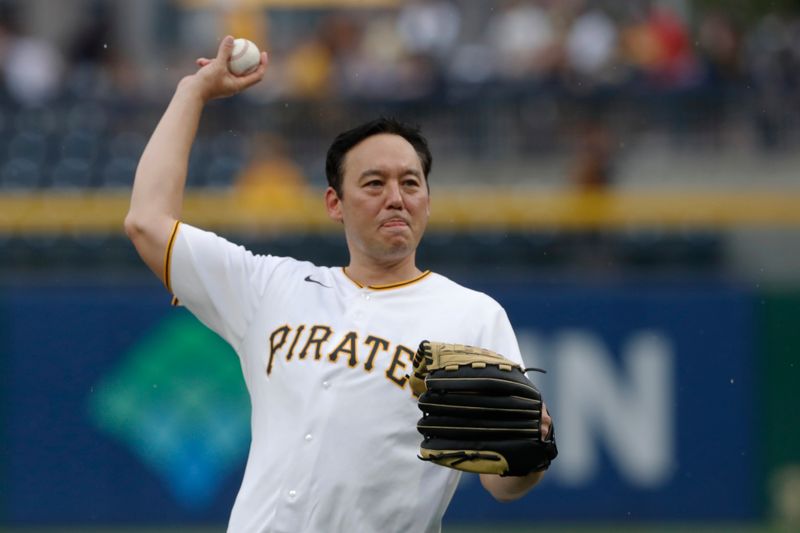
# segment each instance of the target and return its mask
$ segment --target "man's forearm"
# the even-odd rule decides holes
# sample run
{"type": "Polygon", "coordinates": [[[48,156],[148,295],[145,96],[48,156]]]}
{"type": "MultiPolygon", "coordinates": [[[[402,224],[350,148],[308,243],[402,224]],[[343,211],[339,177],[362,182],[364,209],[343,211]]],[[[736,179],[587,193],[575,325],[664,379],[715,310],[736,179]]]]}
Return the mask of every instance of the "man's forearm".
{"type": "Polygon", "coordinates": [[[166,274],[163,269],[164,255],[174,221],[180,218],[190,150],[196,135],[203,106],[205,101],[196,87],[186,78],[179,84],[171,101],[148,142],[140,159],[135,176],[129,211],[125,221],[125,229],[145,263],[166,284],[166,274]]]}
{"type": "Polygon", "coordinates": [[[515,476],[502,477],[498,475],[484,474],[480,474],[480,480],[485,489],[496,499],[504,502],[516,500],[524,495],[530,490],[541,480],[544,475],[543,471],[539,472],[534,472],[525,476],[513,477],[515,476]]]}
{"type": "Polygon", "coordinates": [[[179,218],[182,204],[190,151],[196,135],[204,103],[202,96],[198,90],[185,80],[179,84],[169,105],[148,142],[137,167],[130,207],[130,216],[140,222],[162,217],[179,218]]]}

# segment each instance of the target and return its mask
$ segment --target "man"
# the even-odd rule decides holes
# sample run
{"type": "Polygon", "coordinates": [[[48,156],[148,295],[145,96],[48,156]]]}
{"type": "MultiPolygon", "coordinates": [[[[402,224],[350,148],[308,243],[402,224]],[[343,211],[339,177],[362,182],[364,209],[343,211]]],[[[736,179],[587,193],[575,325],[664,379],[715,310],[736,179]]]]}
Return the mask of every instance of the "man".
{"type": "MultiPolygon", "coordinates": [[[[431,206],[427,179],[432,160],[425,140],[417,130],[391,120],[377,120],[339,135],[330,148],[326,168],[329,184],[324,200],[330,219],[343,225],[351,260],[346,268],[327,268],[283,257],[258,256],[215,235],[179,222],[188,158],[203,106],[212,99],[232,95],[260,81],[267,67],[265,54],[257,71],[241,78],[231,75],[226,67],[232,48],[232,37],[224,38],[214,59],[198,59],[199,71],[182,80],[140,159],[125,228],[144,261],[186,307],[232,345],[239,357],[252,404],[252,441],[245,474],[229,523],[229,531],[238,532],[424,532],[436,532],[459,479],[460,472],[417,460],[420,438],[415,425],[420,415],[406,378],[415,348],[423,338],[486,347],[521,363],[518,345],[504,310],[492,299],[416,266],[415,253],[427,224],[431,206]]],[[[499,501],[518,499],[540,480],[542,472],[519,477],[479,476],[484,487],[499,501]]],[[[543,434],[549,430],[550,417],[543,415],[543,434]]]]}

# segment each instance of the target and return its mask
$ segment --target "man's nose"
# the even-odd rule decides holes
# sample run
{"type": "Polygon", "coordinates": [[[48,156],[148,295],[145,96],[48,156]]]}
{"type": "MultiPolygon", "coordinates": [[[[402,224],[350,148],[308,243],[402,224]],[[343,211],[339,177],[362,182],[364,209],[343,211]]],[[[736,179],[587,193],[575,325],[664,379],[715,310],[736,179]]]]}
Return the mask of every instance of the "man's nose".
{"type": "Polygon", "coordinates": [[[403,198],[401,188],[399,182],[395,180],[389,180],[387,183],[386,192],[387,196],[386,201],[388,207],[395,208],[403,208],[403,198]]]}

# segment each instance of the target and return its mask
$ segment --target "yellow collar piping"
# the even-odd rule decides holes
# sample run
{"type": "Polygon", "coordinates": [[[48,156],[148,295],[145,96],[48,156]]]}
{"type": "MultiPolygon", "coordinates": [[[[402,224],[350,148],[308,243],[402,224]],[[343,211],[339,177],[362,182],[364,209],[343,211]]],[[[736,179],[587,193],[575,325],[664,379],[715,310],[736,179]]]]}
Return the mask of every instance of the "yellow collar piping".
{"type": "Polygon", "coordinates": [[[385,290],[397,288],[409,285],[420,281],[429,275],[432,271],[426,270],[419,275],[409,280],[394,283],[379,285],[363,285],[349,275],[346,270],[346,267],[342,267],[343,274],[355,284],[359,288],[367,288],[373,290],[385,290]]]}

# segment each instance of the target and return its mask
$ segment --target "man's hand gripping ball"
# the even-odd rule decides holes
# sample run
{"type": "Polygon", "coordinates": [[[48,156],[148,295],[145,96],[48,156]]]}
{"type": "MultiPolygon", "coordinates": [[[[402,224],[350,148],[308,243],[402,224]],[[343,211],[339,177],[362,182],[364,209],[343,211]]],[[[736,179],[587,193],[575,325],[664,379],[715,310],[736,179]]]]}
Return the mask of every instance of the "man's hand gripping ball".
{"type": "Polygon", "coordinates": [[[540,434],[543,404],[540,392],[526,376],[523,368],[502,356],[489,350],[463,345],[423,341],[413,358],[413,372],[409,379],[414,394],[418,396],[418,405],[423,414],[417,425],[418,431],[425,437],[420,447],[420,459],[468,472],[520,476],[547,469],[557,454],[554,432],[552,425],[545,441],[540,434]]]}

